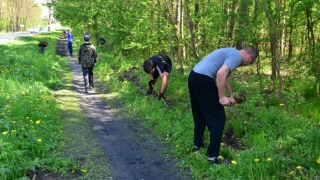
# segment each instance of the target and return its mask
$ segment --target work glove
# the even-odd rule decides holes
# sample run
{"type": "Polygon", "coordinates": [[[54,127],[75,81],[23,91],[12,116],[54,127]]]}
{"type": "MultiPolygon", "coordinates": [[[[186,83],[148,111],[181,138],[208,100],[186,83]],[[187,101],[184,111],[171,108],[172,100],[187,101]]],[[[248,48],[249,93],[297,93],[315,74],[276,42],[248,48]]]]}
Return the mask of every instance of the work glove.
{"type": "Polygon", "coordinates": [[[148,90],[145,95],[146,96],[150,96],[152,93],[153,92],[148,90]]]}
{"type": "Polygon", "coordinates": [[[149,86],[151,86],[151,88],[154,84],[154,80],[150,80],[149,82],[149,86]]]}
{"type": "Polygon", "coordinates": [[[164,94],[165,93],[160,93],[159,96],[159,100],[160,100],[162,99],[160,98],[165,99],[164,94]]]}

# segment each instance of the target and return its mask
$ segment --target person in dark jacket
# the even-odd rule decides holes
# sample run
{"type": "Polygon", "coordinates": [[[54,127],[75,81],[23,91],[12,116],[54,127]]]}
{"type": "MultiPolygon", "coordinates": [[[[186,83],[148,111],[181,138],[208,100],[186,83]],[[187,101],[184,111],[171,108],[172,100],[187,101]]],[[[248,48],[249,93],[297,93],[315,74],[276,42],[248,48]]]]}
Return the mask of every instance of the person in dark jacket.
{"type": "Polygon", "coordinates": [[[93,79],[93,69],[97,62],[97,54],[95,46],[90,43],[90,37],[89,35],[85,35],[84,38],[84,42],[80,47],[79,51],[78,52],[78,61],[82,68],[84,81],[85,87],[85,93],[88,93],[88,89],[90,89],[94,88],[93,79]]]}
{"type": "Polygon", "coordinates": [[[143,66],[144,70],[150,77],[149,84],[148,82],[149,88],[146,94],[147,95],[151,95],[153,90],[153,87],[156,83],[158,78],[161,77],[162,81],[161,83],[161,87],[159,95],[159,101],[161,98],[165,99],[164,95],[167,88],[168,78],[172,68],[172,62],[170,58],[166,55],[158,54],[157,55],[153,55],[153,56],[144,61],[143,66]]]}

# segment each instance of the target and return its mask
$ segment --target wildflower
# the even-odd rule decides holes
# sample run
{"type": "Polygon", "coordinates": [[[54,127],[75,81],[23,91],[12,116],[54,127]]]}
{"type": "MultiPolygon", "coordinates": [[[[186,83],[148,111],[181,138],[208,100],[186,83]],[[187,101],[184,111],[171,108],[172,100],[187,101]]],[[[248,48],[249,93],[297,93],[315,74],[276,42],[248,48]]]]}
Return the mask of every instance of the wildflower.
{"type": "Polygon", "coordinates": [[[244,121],[243,124],[247,124],[247,121],[244,121]]]}
{"type": "Polygon", "coordinates": [[[233,160],[230,162],[235,165],[237,164],[237,162],[233,160]]]}
{"type": "Polygon", "coordinates": [[[285,105],[281,103],[281,104],[278,105],[283,106],[285,105]]]}
{"type": "Polygon", "coordinates": [[[218,159],[224,159],[223,156],[218,156],[218,159]]]}
{"type": "Polygon", "coordinates": [[[267,161],[271,161],[272,159],[271,158],[267,158],[267,161]]]}
{"type": "Polygon", "coordinates": [[[177,144],[176,147],[177,148],[180,146],[177,144]]]}
{"type": "Polygon", "coordinates": [[[298,169],[299,169],[303,168],[300,166],[295,167],[298,169]]]}
{"type": "Polygon", "coordinates": [[[239,154],[237,154],[237,156],[242,156],[239,154]]]}
{"type": "Polygon", "coordinates": [[[16,124],[16,121],[12,121],[13,124],[16,124]]]}
{"type": "Polygon", "coordinates": [[[316,161],[319,165],[320,163],[320,155],[319,157],[316,161]]]}
{"type": "Polygon", "coordinates": [[[86,169],[82,169],[81,172],[86,173],[87,173],[87,170],[86,169]]]}
{"type": "Polygon", "coordinates": [[[40,124],[41,122],[39,119],[37,122],[36,120],[36,124],[40,124]]]}
{"type": "Polygon", "coordinates": [[[294,172],[295,171],[292,171],[288,174],[292,175],[294,172]]]}
{"type": "Polygon", "coordinates": [[[25,130],[25,128],[21,128],[21,130],[25,130]]]}
{"type": "Polygon", "coordinates": [[[221,143],[221,146],[224,146],[224,143],[221,143]]]}
{"type": "Polygon", "coordinates": [[[5,131],[1,134],[5,135],[8,134],[8,133],[9,132],[5,131]]]}
{"type": "Polygon", "coordinates": [[[253,161],[258,162],[259,162],[259,159],[257,158],[253,161]]]}
{"type": "Polygon", "coordinates": [[[75,170],[73,170],[70,172],[75,173],[75,170]]]}
{"type": "Polygon", "coordinates": [[[43,140],[39,138],[37,141],[37,142],[41,143],[42,141],[43,140]]]}
{"type": "Polygon", "coordinates": [[[13,131],[13,133],[17,131],[15,130],[11,130],[12,133],[13,131]]]}

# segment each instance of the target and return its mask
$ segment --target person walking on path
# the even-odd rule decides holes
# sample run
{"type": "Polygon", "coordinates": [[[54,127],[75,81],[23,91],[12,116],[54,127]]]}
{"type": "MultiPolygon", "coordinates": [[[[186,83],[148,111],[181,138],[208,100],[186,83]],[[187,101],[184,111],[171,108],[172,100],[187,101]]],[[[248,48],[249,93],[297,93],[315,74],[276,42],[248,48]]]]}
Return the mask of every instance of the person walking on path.
{"type": "Polygon", "coordinates": [[[231,74],[237,67],[251,65],[259,55],[259,50],[251,45],[240,50],[233,48],[224,48],[218,49],[212,52],[199,62],[198,62],[190,73],[188,79],[188,86],[194,123],[194,142],[193,152],[197,151],[201,148],[204,148],[203,136],[206,128],[207,127],[210,133],[210,143],[207,150],[208,161],[212,164],[221,164],[222,162],[218,159],[226,117],[224,109],[224,106],[230,106],[235,104],[235,100],[232,93],[232,89],[230,85],[229,78],[231,74]],[[228,93],[229,97],[225,96],[225,91],[228,93]]]}
{"type": "Polygon", "coordinates": [[[94,88],[93,79],[93,69],[97,62],[97,54],[95,46],[90,43],[90,37],[89,35],[85,35],[84,38],[84,42],[80,47],[79,51],[78,52],[78,59],[80,66],[81,64],[83,74],[85,89],[85,93],[88,93],[88,89],[94,88]]]}
{"type": "Polygon", "coordinates": [[[164,99],[166,99],[164,95],[167,87],[168,79],[170,73],[172,68],[172,62],[170,58],[167,55],[157,54],[144,61],[143,66],[144,70],[148,75],[149,73],[150,79],[148,84],[149,88],[146,94],[148,96],[152,94],[153,88],[156,83],[159,76],[160,76],[162,80],[161,87],[159,95],[159,100],[164,99]]]}
{"type": "Polygon", "coordinates": [[[73,35],[70,30],[69,28],[67,31],[67,35],[68,45],[69,57],[72,57],[73,53],[72,45],[73,43],[73,35]]]}

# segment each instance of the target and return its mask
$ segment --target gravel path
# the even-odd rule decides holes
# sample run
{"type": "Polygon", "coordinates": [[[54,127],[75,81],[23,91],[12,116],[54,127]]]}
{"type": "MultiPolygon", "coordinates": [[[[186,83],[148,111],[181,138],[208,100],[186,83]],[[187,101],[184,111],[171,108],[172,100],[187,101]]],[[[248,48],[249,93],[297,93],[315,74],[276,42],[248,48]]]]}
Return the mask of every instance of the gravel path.
{"type": "MultiPolygon", "coordinates": [[[[140,126],[137,120],[124,118],[116,110],[121,109],[121,102],[114,104],[103,100],[102,95],[109,93],[105,90],[100,92],[99,88],[92,90],[87,94],[84,93],[84,85],[81,67],[78,63],[76,58],[72,57],[68,58],[71,67],[73,78],[73,88],[78,95],[81,107],[87,115],[89,125],[94,133],[97,137],[102,149],[105,153],[111,175],[110,179],[117,180],[187,180],[192,179],[191,177],[173,166],[174,163],[168,155],[163,155],[163,148],[159,142],[152,135],[152,133],[140,126]]],[[[64,40],[59,39],[58,42],[57,48],[61,48],[64,40]]],[[[97,87],[102,85],[96,84],[97,87]]],[[[75,51],[78,48],[74,47],[75,51]]],[[[65,53],[59,55],[65,55],[65,53]]]]}

